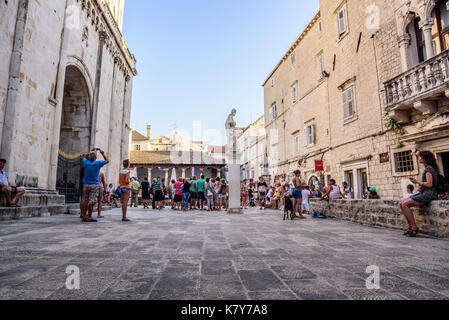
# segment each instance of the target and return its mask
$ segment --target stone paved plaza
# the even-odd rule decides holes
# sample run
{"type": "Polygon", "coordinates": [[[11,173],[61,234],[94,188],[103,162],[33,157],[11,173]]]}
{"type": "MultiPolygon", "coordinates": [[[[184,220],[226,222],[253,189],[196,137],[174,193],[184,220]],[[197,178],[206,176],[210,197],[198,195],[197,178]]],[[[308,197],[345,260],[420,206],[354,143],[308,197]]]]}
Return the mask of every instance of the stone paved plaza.
{"type": "Polygon", "coordinates": [[[134,208],[130,213],[133,222],[126,224],[120,223],[120,210],[105,212],[107,219],[97,224],[84,224],[75,216],[58,216],[0,223],[0,299],[7,299],[186,299],[190,300],[243,299],[424,299],[449,299],[449,242],[423,237],[412,239],[406,238],[398,231],[374,228],[333,220],[282,221],[282,214],[278,212],[252,210],[241,216],[199,212],[182,214],[169,210],[159,212],[134,208]],[[65,288],[66,269],[70,264],[80,267],[81,277],[80,290],[70,291],[65,288]],[[372,264],[381,269],[381,290],[366,290],[366,268],[372,264]]]}

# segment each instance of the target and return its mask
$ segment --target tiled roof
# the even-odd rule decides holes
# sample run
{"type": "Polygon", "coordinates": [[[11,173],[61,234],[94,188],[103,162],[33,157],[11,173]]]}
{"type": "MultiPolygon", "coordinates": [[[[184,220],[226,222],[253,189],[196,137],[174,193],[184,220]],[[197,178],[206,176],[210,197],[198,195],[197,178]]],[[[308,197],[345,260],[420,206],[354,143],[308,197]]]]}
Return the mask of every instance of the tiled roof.
{"type": "Polygon", "coordinates": [[[226,146],[209,146],[208,150],[209,150],[210,153],[226,153],[226,146]]]}
{"type": "Polygon", "coordinates": [[[132,130],[132,140],[135,141],[146,141],[148,140],[147,137],[146,137],[138,132],[134,130],[133,132],[132,130]]]}
{"type": "Polygon", "coordinates": [[[131,165],[135,167],[140,165],[145,166],[168,166],[166,165],[173,166],[181,165],[190,166],[204,166],[208,165],[219,166],[225,166],[224,159],[223,161],[210,157],[206,154],[201,152],[184,152],[180,153],[167,151],[130,151],[130,159],[131,165]]]}

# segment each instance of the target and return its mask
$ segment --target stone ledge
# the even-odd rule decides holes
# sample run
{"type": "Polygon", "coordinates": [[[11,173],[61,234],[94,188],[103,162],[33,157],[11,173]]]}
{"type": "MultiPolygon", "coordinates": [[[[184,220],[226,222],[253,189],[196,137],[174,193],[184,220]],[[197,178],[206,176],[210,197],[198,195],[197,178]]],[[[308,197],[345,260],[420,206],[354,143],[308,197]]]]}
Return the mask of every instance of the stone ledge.
{"type": "MultiPolygon", "coordinates": [[[[315,199],[311,200],[311,211],[322,211],[327,217],[347,221],[353,222],[365,225],[404,230],[408,228],[406,221],[401,212],[400,207],[400,201],[396,200],[340,200],[328,202],[315,199]]],[[[425,234],[436,237],[449,239],[449,201],[433,201],[429,208],[422,208],[414,210],[416,220],[419,227],[423,234],[425,234]]]]}

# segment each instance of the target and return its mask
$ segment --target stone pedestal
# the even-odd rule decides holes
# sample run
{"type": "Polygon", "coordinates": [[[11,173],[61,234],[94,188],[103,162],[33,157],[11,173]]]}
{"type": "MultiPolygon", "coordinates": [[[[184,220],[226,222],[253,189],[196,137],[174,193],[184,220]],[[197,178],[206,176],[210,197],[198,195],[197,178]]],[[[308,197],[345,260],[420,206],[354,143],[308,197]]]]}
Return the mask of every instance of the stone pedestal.
{"type": "Polygon", "coordinates": [[[229,190],[229,205],[228,214],[241,214],[244,212],[241,208],[240,197],[241,199],[240,193],[241,189],[240,182],[240,164],[228,164],[229,172],[228,170],[229,190]]]}

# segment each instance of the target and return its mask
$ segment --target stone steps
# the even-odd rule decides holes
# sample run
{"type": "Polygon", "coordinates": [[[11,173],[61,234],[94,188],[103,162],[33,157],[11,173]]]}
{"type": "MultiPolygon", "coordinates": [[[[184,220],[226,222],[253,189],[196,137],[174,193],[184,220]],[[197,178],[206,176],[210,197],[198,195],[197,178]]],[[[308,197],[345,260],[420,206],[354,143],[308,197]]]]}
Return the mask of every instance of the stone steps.
{"type": "Polygon", "coordinates": [[[0,208],[0,221],[16,220],[20,219],[36,217],[48,217],[52,216],[66,213],[73,209],[75,209],[80,206],[78,204],[72,205],[62,204],[57,205],[41,206],[29,206],[17,208],[0,208]]]}
{"type": "MultiPolygon", "coordinates": [[[[52,206],[57,205],[65,205],[65,196],[59,195],[56,191],[52,191],[35,189],[27,190],[26,194],[20,199],[18,204],[24,207],[52,206]]],[[[6,199],[4,195],[0,195],[0,207],[6,207],[6,199]]]]}

